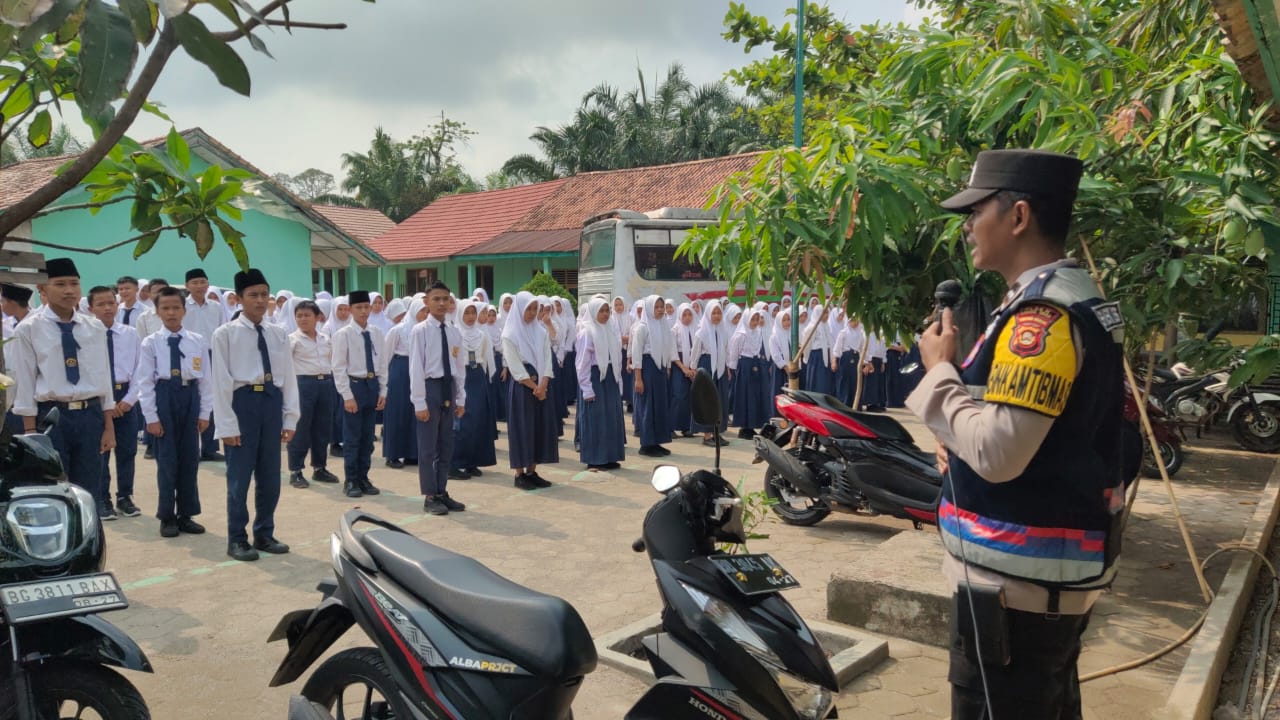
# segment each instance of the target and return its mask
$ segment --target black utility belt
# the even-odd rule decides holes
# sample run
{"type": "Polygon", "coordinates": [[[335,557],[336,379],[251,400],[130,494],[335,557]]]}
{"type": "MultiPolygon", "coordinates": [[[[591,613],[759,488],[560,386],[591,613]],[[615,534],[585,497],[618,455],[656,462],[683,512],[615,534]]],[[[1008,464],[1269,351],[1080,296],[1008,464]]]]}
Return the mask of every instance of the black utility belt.
{"type": "Polygon", "coordinates": [[[333,380],[333,376],[330,374],[323,374],[319,375],[297,375],[297,381],[315,381],[320,382],[333,380]]]}
{"type": "Polygon", "coordinates": [[[53,400],[42,401],[38,402],[38,408],[42,409],[46,409],[54,407],[64,411],[76,411],[101,408],[101,399],[97,397],[88,399],[67,401],[53,400]]]}
{"type": "Polygon", "coordinates": [[[267,382],[269,383],[247,384],[237,387],[233,392],[246,392],[259,393],[266,392],[268,388],[274,388],[275,384],[267,382]]]}

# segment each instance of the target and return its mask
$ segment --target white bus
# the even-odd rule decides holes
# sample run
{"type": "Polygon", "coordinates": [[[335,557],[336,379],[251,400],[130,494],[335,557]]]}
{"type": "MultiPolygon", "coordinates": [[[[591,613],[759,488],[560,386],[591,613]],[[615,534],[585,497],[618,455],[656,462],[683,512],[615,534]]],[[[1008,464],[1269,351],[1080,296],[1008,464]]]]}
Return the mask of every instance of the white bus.
{"type": "Polygon", "coordinates": [[[620,296],[629,302],[654,294],[680,301],[724,297],[728,283],[714,279],[709,270],[687,257],[676,258],[675,253],[686,237],[690,228],[715,224],[718,216],[713,211],[685,208],[664,208],[647,213],[618,209],[586,220],[581,236],[578,281],[579,298],[584,300],[595,294],[603,294],[611,298],[620,296]]]}

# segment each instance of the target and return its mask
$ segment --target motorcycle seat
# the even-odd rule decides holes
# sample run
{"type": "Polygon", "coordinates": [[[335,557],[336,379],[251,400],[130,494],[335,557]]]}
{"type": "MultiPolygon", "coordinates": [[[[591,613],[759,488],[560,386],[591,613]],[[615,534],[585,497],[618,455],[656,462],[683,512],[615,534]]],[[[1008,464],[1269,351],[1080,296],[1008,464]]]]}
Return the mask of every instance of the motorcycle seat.
{"type": "Polygon", "coordinates": [[[405,533],[380,529],[366,532],[361,536],[361,543],[383,572],[443,616],[445,620],[488,647],[480,649],[508,659],[535,675],[559,679],[584,676],[596,667],[597,655],[590,633],[576,610],[563,599],[537,592],[506,579],[474,559],[451,552],[405,533]]]}
{"type": "Polygon", "coordinates": [[[843,414],[855,420],[884,440],[914,442],[909,432],[891,416],[873,413],[863,413],[857,411],[830,395],[800,390],[792,390],[788,389],[786,393],[800,400],[828,410],[843,414]]]}

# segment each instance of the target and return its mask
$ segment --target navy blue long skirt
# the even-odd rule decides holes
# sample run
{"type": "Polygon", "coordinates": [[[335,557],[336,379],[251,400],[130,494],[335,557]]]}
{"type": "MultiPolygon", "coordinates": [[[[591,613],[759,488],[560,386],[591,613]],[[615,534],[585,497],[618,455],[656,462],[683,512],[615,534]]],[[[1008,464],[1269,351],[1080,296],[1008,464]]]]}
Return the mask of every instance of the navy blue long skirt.
{"type": "Polygon", "coordinates": [[[566,405],[564,412],[566,418],[568,415],[568,406],[575,403],[580,392],[577,380],[576,351],[571,349],[566,354],[564,364],[564,368],[566,380],[564,396],[566,405]]]}
{"type": "Polygon", "coordinates": [[[384,413],[384,424],[382,450],[382,456],[387,459],[397,460],[401,459],[417,461],[418,455],[416,432],[416,419],[410,395],[409,357],[401,355],[394,355],[388,367],[388,377],[387,398],[384,413]]]}
{"type": "Polygon", "coordinates": [[[490,394],[494,410],[495,419],[502,422],[506,421],[508,387],[510,382],[509,377],[505,381],[500,379],[504,370],[503,357],[501,352],[494,352],[496,373],[492,376],[490,394]]]}
{"type": "Polygon", "coordinates": [[[803,385],[806,391],[824,394],[831,394],[835,392],[835,376],[825,359],[824,350],[816,349],[810,351],[805,365],[803,385]]]}
{"type": "Polygon", "coordinates": [[[549,392],[549,398],[554,398],[554,405],[558,418],[564,419],[568,417],[568,395],[573,392],[578,383],[569,381],[571,377],[576,378],[576,368],[568,364],[568,355],[563,363],[554,367],[552,388],[554,392],[549,392]]]}
{"type": "Polygon", "coordinates": [[[660,445],[671,442],[673,437],[669,413],[670,394],[667,371],[658,367],[652,357],[646,354],[643,358],[641,375],[644,388],[643,394],[636,393],[633,422],[642,448],[660,445]]]}
{"type": "Polygon", "coordinates": [[[622,376],[623,380],[622,389],[622,396],[628,410],[632,410],[634,405],[634,386],[633,372],[624,370],[622,376]]]}
{"type": "Polygon", "coordinates": [[[776,397],[782,393],[787,381],[787,372],[785,366],[779,367],[771,362],[769,362],[771,379],[770,383],[771,393],[769,400],[768,407],[775,417],[779,415],[777,408],[776,397]]]}
{"type": "Polygon", "coordinates": [[[489,376],[483,365],[474,364],[467,366],[465,384],[466,395],[465,414],[457,422],[451,468],[462,469],[493,466],[497,464],[494,440],[496,429],[488,398],[489,376]]]}
{"type": "MultiPolygon", "coordinates": [[[[512,381],[508,398],[508,435],[510,466],[515,470],[539,464],[559,462],[555,412],[548,392],[547,400],[538,400],[533,395],[533,391],[521,384],[512,381]]],[[[524,369],[532,379],[537,376],[534,367],[526,364],[524,369]]]]}
{"type": "Polygon", "coordinates": [[[905,406],[906,390],[905,378],[900,371],[903,365],[904,352],[895,350],[889,348],[886,359],[886,375],[887,407],[900,408],[905,406]]]}
{"type": "Polygon", "coordinates": [[[860,357],[859,352],[852,350],[846,350],[841,354],[838,364],[838,369],[836,373],[836,391],[835,396],[846,405],[852,405],[857,386],[857,379],[860,372],[860,357]]]}
{"type": "Polygon", "coordinates": [[[914,371],[903,376],[904,384],[904,399],[914,391],[924,377],[925,373],[924,369],[921,363],[919,344],[915,344],[907,353],[903,363],[905,366],[916,365],[914,371]]]}
{"type": "Polygon", "coordinates": [[[579,456],[582,463],[588,465],[603,465],[624,460],[626,443],[621,394],[621,388],[610,367],[602,382],[599,367],[593,366],[591,372],[592,389],[595,395],[594,400],[588,401],[579,396],[577,415],[580,429],[579,456]]]}
{"type": "Polygon", "coordinates": [[[767,373],[768,361],[761,357],[739,357],[734,378],[734,399],[733,426],[746,429],[758,429],[767,423],[770,415],[766,405],[767,391],[770,382],[767,373]]]}
{"type": "Polygon", "coordinates": [[[874,371],[866,375],[863,380],[864,384],[862,399],[863,408],[885,408],[887,400],[887,391],[886,374],[883,360],[874,357],[871,361],[874,371]]]}
{"type": "Polygon", "coordinates": [[[683,374],[674,364],[671,368],[669,385],[670,391],[669,416],[672,432],[689,432],[691,420],[690,395],[692,381],[683,374]]]}
{"type": "MultiPolygon", "coordinates": [[[[719,378],[715,378],[722,408],[721,429],[722,431],[728,427],[729,397],[729,382],[727,373],[719,378]]],[[[710,354],[704,354],[699,357],[697,365],[699,369],[704,369],[712,373],[710,354]]],[[[695,432],[708,433],[712,431],[711,427],[699,424],[691,419],[690,429],[695,432]]]]}

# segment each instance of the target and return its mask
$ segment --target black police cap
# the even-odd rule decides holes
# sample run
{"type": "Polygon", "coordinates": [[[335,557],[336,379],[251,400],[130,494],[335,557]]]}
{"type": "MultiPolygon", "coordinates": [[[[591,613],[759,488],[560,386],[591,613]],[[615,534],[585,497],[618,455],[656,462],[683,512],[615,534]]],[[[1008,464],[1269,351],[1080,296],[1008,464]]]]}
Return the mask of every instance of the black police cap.
{"type": "Polygon", "coordinates": [[[251,268],[246,271],[237,272],[234,278],[234,284],[236,295],[243,295],[245,289],[259,285],[270,285],[260,270],[255,268],[251,268]]]}
{"type": "Polygon", "coordinates": [[[1074,201],[1083,171],[1083,161],[1069,155],[1037,150],[1006,150],[981,151],[975,160],[968,188],[942,202],[941,207],[956,212],[967,212],[976,204],[1003,190],[1019,192],[1074,201]]]}

